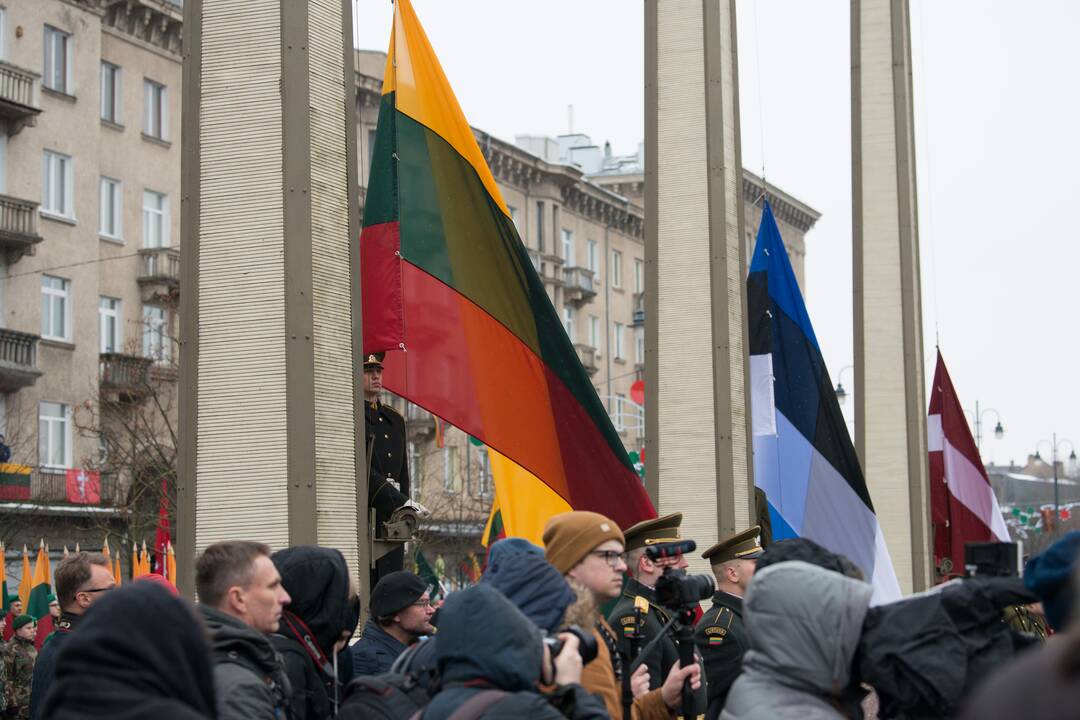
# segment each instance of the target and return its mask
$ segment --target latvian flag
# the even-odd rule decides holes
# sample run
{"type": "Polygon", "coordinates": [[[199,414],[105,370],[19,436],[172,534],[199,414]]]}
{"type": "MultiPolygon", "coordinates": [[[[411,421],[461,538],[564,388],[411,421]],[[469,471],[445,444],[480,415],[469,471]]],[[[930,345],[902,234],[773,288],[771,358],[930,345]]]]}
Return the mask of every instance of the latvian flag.
{"type": "Polygon", "coordinates": [[[971,542],[1010,541],[1008,531],[967,422],[961,405],[939,350],[932,388],[927,426],[935,564],[942,574],[963,574],[964,545],[971,542]],[[946,558],[950,564],[941,565],[946,558]]]}
{"type": "Polygon", "coordinates": [[[752,393],[752,420],[755,484],[767,494],[774,540],[803,536],[854,561],[874,587],[874,604],[900,599],[900,589],[870,497],[786,251],[770,207],[766,201],[748,279],[749,344],[752,393]]]}

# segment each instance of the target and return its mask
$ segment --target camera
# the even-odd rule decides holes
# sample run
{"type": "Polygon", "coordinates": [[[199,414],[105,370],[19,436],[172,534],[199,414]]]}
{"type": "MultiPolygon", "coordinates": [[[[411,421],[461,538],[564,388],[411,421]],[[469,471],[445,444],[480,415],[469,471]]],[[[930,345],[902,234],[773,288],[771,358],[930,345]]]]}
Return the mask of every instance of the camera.
{"type": "MultiPolygon", "coordinates": [[[[560,632],[572,633],[579,641],[579,647],[578,651],[584,665],[588,664],[598,656],[598,646],[595,636],[576,625],[563,628],[560,632]]],[[[543,643],[548,646],[552,659],[556,658],[563,649],[564,641],[558,637],[546,636],[543,643]]]]}
{"type": "Polygon", "coordinates": [[[1012,542],[987,542],[983,543],[966,543],[964,549],[965,577],[987,576],[996,577],[1018,577],[1021,573],[1021,562],[1022,556],[1019,544],[1012,542]]]}
{"type": "Polygon", "coordinates": [[[700,601],[710,599],[715,592],[715,582],[712,576],[706,575],[687,575],[686,571],[667,568],[657,582],[655,589],[658,603],[670,609],[677,610],[697,605],[700,601]]]}

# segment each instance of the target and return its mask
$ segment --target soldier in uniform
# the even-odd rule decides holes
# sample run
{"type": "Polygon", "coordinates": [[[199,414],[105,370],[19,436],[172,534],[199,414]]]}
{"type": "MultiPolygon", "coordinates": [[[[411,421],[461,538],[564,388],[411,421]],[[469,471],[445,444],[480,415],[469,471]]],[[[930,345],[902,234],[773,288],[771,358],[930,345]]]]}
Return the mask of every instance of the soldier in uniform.
{"type": "Polygon", "coordinates": [[[721,541],[703,553],[704,558],[710,560],[718,584],[712,606],[703,616],[696,626],[695,643],[704,660],[708,686],[708,705],[707,718],[718,718],[730,688],[741,669],[742,658],[749,646],[748,639],[742,616],[742,599],[754,571],[757,558],[762,554],[760,526],[755,526],[721,541]]]}
{"type": "Polygon", "coordinates": [[[4,647],[4,660],[6,679],[6,694],[7,706],[4,717],[22,719],[29,718],[29,705],[34,664],[37,656],[34,640],[36,632],[36,624],[30,615],[23,614],[16,617],[13,621],[14,634],[4,647]]]}
{"type": "MultiPolygon", "coordinates": [[[[644,598],[648,605],[648,610],[642,613],[641,624],[637,627],[639,651],[661,632],[672,616],[672,612],[658,604],[654,588],[665,568],[684,569],[689,564],[682,554],[653,562],[644,553],[649,545],[680,540],[681,512],[639,523],[624,531],[629,577],[624,582],[621,596],[609,615],[609,624],[616,630],[618,651],[626,668],[630,661],[630,639],[634,635],[636,621],[635,604],[638,597],[644,598]]],[[[649,674],[650,690],[661,687],[672,666],[680,658],[673,625],[649,654],[645,662],[649,674]]],[[[706,689],[704,681],[695,694],[698,716],[702,716],[706,701],[706,689]]]]}
{"type": "MultiPolygon", "coordinates": [[[[404,418],[390,406],[380,401],[384,353],[370,353],[364,357],[364,379],[366,446],[370,458],[368,499],[370,508],[374,508],[377,527],[388,521],[395,510],[407,505],[426,513],[423,508],[409,499],[410,485],[407,451],[406,427],[404,418]]],[[[402,570],[404,563],[404,547],[399,547],[376,562],[376,567],[371,576],[371,587],[375,586],[380,578],[392,572],[402,570]]]]}

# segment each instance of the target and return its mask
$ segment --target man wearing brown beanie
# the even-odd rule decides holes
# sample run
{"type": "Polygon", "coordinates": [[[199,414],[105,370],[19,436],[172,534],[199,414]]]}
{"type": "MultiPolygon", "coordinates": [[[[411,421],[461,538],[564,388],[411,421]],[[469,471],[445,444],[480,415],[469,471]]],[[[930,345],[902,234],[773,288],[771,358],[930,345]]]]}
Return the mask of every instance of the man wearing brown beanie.
{"type": "MultiPolygon", "coordinates": [[[[623,534],[615,522],[599,513],[576,511],[553,516],[547,523],[543,537],[546,559],[565,576],[578,596],[578,603],[568,611],[568,616],[586,629],[591,629],[597,641],[598,656],[582,670],[581,685],[602,698],[612,718],[623,718],[621,680],[623,670],[617,651],[614,631],[598,611],[600,605],[620,595],[626,564],[623,534]],[[570,614],[576,609],[584,616],[574,617],[570,614]]],[[[696,690],[701,684],[700,669],[696,663],[682,670],[676,662],[660,688],[638,695],[633,702],[632,715],[636,720],[650,720],[673,717],[681,702],[681,691],[684,681],[688,679],[696,690]]],[[[649,686],[647,680],[639,686],[643,690],[649,686]]]]}

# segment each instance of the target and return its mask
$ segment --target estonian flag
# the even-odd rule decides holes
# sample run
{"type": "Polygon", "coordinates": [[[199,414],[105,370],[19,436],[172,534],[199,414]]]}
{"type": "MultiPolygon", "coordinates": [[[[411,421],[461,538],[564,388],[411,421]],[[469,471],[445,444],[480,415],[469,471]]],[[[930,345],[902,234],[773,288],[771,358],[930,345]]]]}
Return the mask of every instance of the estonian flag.
{"type": "Polygon", "coordinates": [[[752,396],[752,422],[755,484],[767,494],[774,540],[802,536],[855,561],[874,587],[874,604],[900,599],[901,593],[878,520],[787,254],[770,207],[766,201],[748,277],[749,340],[752,396]]]}

